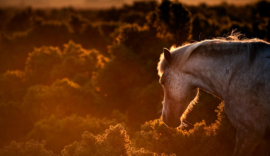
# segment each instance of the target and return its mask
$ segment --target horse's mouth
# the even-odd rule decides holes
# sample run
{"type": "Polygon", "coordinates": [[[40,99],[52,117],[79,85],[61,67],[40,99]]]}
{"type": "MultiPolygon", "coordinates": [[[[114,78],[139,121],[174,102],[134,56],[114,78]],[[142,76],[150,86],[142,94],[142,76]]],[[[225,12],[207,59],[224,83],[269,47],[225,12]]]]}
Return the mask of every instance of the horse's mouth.
{"type": "Polygon", "coordinates": [[[181,124],[181,120],[180,119],[170,118],[162,116],[162,120],[165,124],[166,125],[171,128],[176,128],[180,126],[181,124]]]}

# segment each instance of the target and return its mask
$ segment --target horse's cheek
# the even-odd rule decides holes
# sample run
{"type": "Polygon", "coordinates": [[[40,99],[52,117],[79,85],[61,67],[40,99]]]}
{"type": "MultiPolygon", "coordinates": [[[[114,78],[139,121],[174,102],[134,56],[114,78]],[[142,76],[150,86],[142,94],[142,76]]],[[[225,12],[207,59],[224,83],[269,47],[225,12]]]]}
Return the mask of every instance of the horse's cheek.
{"type": "Polygon", "coordinates": [[[171,99],[175,101],[180,101],[181,97],[182,94],[183,96],[183,93],[181,89],[181,88],[176,85],[174,85],[170,87],[167,92],[167,98],[171,99]]]}

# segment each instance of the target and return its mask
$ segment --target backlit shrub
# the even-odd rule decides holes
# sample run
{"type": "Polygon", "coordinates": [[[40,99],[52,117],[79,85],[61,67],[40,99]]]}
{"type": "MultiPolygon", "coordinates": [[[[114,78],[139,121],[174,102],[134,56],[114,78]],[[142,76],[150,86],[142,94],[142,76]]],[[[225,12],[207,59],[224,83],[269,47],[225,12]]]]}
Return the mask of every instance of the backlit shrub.
{"type": "Polygon", "coordinates": [[[34,140],[25,143],[21,143],[13,142],[8,146],[7,146],[0,150],[0,156],[56,156],[53,152],[49,151],[44,148],[45,142],[41,142],[33,141],[34,140]]]}

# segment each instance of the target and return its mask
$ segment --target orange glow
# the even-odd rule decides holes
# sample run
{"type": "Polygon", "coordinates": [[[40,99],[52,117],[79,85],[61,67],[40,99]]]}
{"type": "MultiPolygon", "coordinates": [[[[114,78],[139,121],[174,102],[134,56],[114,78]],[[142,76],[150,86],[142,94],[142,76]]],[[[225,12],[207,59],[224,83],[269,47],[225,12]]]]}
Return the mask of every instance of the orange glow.
{"type": "Polygon", "coordinates": [[[200,90],[200,98],[196,104],[192,105],[181,119],[183,124],[175,129],[168,128],[161,119],[164,93],[157,74],[162,75],[162,70],[157,73],[157,66],[159,59],[163,59],[162,51],[165,46],[173,51],[179,46],[206,39],[227,36],[235,29],[249,38],[257,37],[266,41],[270,41],[270,3],[266,1],[256,2],[252,0],[229,0],[225,3],[219,4],[224,0],[216,1],[206,1],[207,4],[198,4],[205,1],[197,0],[192,1],[188,0],[177,1],[161,0],[155,1],[147,0],[141,1],[131,0],[0,0],[0,141],[0,156],[8,155],[13,156],[29,155],[30,154],[51,156],[92,155],[124,155],[128,156],[143,155],[196,155],[200,156],[211,155],[226,156],[232,154],[235,141],[235,130],[229,121],[223,109],[224,105],[220,100],[205,92],[200,90]],[[251,2],[248,6],[238,4],[245,4],[251,2]]]}

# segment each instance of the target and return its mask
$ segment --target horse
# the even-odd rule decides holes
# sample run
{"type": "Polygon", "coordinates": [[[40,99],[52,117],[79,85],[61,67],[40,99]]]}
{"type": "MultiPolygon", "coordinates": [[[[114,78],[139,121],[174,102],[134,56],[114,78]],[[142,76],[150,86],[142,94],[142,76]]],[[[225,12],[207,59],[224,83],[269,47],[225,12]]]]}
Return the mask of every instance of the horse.
{"type": "Polygon", "coordinates": [[[251,155],[255,148],[260,145],[263,150],[263,155],[270,155],[270,83],[270,43],[259,39],[246,39],[242,40],[236,39],[229,40],[220,38],[216,38],[188,44],[169,50],[164,48],[159,61],[157,69],[160,77],[159,81],[163,88],[164,94],[162,113],[162,121],[169,127],[175,128],[181,125],[184,114],[194,103],[198,97],[199,89],[205,90],[224,101],[224,110],[233,126],[237,129],[235,147],[232,156],[246,156],[251,155]]]}

